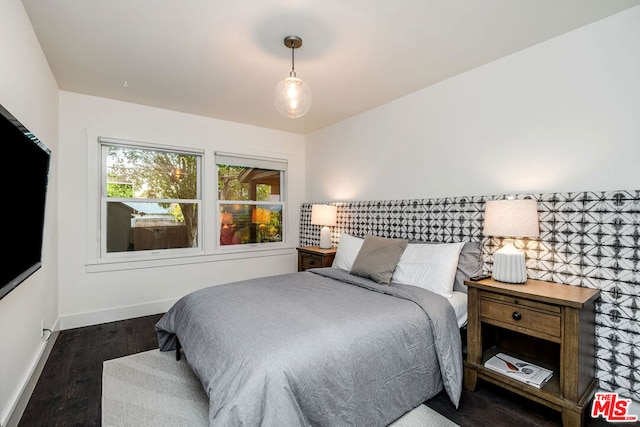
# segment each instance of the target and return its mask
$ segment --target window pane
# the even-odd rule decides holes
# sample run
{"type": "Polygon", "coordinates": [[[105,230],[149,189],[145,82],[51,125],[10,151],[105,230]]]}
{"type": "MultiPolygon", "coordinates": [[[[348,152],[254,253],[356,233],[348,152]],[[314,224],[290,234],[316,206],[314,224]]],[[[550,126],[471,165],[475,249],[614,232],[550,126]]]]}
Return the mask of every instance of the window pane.
{"type": "Polygon", "coordinates": [[[220,204],[220,217],[221,221],[220,242],[221,245],[228,245],[271,242],[282,242],[282,205],[277,204],[269,205],[233,204],[220,204]]]}
{"type": "Polygon", "coordinates": [[[145,202],[107,202],[107,253],[147,250],[197,247],[197,203],[173,203],[169,204],[145,202]]]}
{"type": "Polygon", "coordinates": [[[223,165],[218,164],[218,182],[219,192],[218,196],[219,200],[271,201],[276,202],[282,201],[280,189],[281,185],[280,181],[281,171],[275,170],[223,165]]]}
{"type": "Polygon", "coordinates": [[[159,151],[113,146],[107,146],[107,197],[161,199],[197,199],[197,156],[159,151]]]}

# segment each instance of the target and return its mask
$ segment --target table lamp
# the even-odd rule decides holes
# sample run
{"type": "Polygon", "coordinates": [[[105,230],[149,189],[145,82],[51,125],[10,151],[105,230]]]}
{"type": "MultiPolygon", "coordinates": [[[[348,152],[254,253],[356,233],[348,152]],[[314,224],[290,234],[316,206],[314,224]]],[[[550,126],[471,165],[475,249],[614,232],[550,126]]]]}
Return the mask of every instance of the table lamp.
{"type": "Polygon", "coordinates": [[[224,225],[222,226],[228,228],[233,222],[233,217],[232,213],[224,212],[222,212],[221,215],[221,223],[224,225]]]}
{"type": "Polygon", "coordinates": [[[497,236],[506,238],[502,247],[494,253],[494,258],[492,275],[495,280],[508,283],[526,283],[527,277],[524,253],[514,246],[514,238],[539,237],[539,228],[537,206],[536,201],[531,199],[510,199],[486,201],[483,233],[487,236],[497,236]]]}
{"type": "Polygon", "coordinates": [[[337,225],[337,206],[329,205],[312,205],[311,220],[311,224],[316,225],[322,225],[320,236],[320,248],[324,249],[328,249],[332,247],[331,238],[331,232],[328,226],[333,226],[337,225]]]}

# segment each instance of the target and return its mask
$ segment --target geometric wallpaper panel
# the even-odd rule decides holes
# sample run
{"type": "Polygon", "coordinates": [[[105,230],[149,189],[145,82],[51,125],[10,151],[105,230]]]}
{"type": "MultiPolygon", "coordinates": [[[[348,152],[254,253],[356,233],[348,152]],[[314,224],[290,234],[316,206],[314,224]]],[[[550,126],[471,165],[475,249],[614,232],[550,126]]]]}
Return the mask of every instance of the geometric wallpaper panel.
{"type": "MultiPolygon", "coordinates": [[[[640,190],[627,191],[586,192],[519,195],[515,198],[531,198],[537,201],[540,223],[540,237],[536,239],[520,239],[515,244],[525,250],[528,278],[551,281],[601,290],[601,296],[596,306],[596,375],[602,390],[615,392],[640,402],[640,314],[640,190]]],[[[506,196],[475,196],[428,199],[332,202],[338,209],[337,226],[332,228],[332,241],[336,247],[341,232],[361,237],[369,233],[385,237],[444,242],[474,241],[483,243],[484,271],[491,272],[492,254],[501,244],[501,238],[487,238],[482,233],[485,201],[502,199],[506,196]]],[[[312,202],[301,205],[300,246],[319,245],[320,226],[310,224],[312,202]]]]}

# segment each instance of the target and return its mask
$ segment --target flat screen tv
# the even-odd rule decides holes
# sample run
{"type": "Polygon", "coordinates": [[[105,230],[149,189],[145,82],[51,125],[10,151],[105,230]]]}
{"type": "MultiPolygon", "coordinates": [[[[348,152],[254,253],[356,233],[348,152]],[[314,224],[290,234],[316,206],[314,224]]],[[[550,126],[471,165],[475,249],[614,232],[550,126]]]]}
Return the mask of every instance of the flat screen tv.
{"type": "Polygon", "coordinates": [[[5,195],[2,208],[2,235],[3,257],[0,272],[0,300],[41,267],[46,195],[51,151],[0,104],[0,145],[2,149],[2,164],[0,171],[2,178],[2,190],[5,195]]]}

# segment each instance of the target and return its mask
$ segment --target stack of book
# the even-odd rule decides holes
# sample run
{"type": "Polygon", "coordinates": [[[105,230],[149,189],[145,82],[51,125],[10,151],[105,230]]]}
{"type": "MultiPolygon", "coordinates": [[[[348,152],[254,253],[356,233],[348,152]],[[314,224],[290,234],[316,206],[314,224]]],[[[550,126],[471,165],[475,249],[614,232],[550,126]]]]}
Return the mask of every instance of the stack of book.
{"type": "Polygon", "coordinates": [[[498,353],[485,362],[485,367],[489,369],[503,374],[520,381],[538,388],[542,388],[553,375],[553,371],[541,367],[502,353],[498,353]]]}

